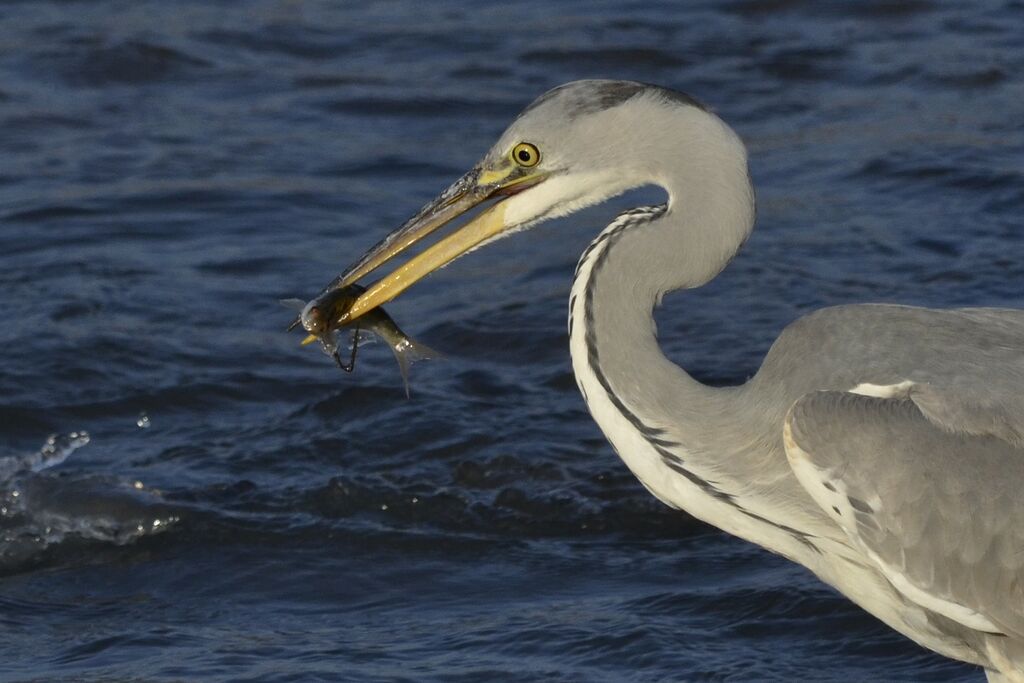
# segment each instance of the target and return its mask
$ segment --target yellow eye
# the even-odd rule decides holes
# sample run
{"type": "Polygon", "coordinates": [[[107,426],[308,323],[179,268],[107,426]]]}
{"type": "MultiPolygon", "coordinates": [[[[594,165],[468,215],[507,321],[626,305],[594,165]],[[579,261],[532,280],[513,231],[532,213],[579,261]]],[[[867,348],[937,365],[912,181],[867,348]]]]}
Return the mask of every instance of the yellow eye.
{"type": "Polygon", "coordinates": [[[525,142],[520,142],[512,149],[511,156],[512,160],[520,166],[529,168],[538,164],[540,160],[540,153],[536,146],[525,142]]]}

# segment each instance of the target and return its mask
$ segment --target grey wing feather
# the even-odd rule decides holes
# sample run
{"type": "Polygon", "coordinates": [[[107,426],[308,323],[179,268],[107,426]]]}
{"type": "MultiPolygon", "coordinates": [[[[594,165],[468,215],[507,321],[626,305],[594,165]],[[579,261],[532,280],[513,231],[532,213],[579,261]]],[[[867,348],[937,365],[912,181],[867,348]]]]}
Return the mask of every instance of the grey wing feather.
{"type": "Polygon", "coordinates": [[[806,395],[795,403],[786,418],[785,443],[791,467],[805,489],[906,598],[972,628],[1024,638],[1024,474],[1024,449],[1016,442],[991,435],[1003,431],[1000,426],[982,436],[970,433],[991,422],[935,391],[925,393],[923,401],[934,413],[923,412],[914,396],[886,399],[839,392],[819,392],[806,395]]]}
{"type": "Polygon", "coordinates": [[[908,389],[907,395],[926,418],[936,426],[949,433],[981,436],[990,435],[1024,450],[1024,373],[1013,373],[1008,369],[1002,377],[993,378],[991,383],[973,382],[969,384],[944,386],[927,383],[916,383],[908,389]]]}
{"type": "Polygon", "coordinates": [[[961,309],[954,312],[958,319],[953,334],[962,335],[944,351],[952,357],[941,366],[921,375],[909,391],[909,395],[925,417],[947,432],[977,435],[993,435],[1024,450],[1024,312],[1001,309],[961,309]]]}

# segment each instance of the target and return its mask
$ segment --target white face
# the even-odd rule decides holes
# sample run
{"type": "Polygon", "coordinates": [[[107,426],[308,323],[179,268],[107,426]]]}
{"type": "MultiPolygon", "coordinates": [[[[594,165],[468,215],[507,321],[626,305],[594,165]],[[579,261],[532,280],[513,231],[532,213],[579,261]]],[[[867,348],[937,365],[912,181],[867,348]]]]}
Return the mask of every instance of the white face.
{"type": "MultiPolygon", "coordinates": [[[[504,201],[506,221],[510,230],[521,229],[542,220],[562,216],[639,186],[657,181],[656,169],[648,166],[648,135],[637,135],[636,121],[648,118],[657,122],[665,108],[665,102],[639,91],[624,101],[608,108],[589,110],[587,100],[582,101],[579,93],[568,87],[530,108],[511,124],[481,162],[482,169],[498,168],[514,155],[517,145],[528,143],[538,150],[541,159],[531,171],[546,174],[543,181],[504,201]]],[[[586,95],[596,87],[587,82],[576,85],[586,95]]]]}
{"type": "MultiPolygon", "coordinates": [[[[739,137],[720,119],[689,96],[655,87],[618,81],[581,81],[561,87],[542,97],[511,124],[481,163],[486,167],[502,162],[517,143],[528,142],[536,146],[541,158],[534,171],[547,174],[545,180],[505,201],[505,219],[511,232],[544,220],[564,215],[640,186],[654,185],[669,189],[669,205],[710,206],[702,195],[708,188],[733,189],[738,197],[749,192],[745,147],[739,137]]],[[[736,211],[752,213],[752,194],[749,202],[736,202],[736,211]]],[[[723,221],[738,225],[746,222],[746,218],[723,221]]]]}

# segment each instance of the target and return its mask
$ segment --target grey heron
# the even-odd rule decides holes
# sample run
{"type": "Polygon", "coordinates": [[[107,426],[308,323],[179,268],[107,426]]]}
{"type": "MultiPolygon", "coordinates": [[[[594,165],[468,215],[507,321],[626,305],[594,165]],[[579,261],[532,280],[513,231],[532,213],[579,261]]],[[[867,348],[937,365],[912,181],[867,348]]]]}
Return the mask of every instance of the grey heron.
{"type": "Polygon", "coordinates": [[[491,202],[463,225],[371,285],[341,318],[349,321],[390,300],[424,276],[485,243],[647,184],[664,188],[668,202],[625,211],[602,231],[579,258],[569,302],[569,337],[575,377],[590,412],[620,457],[651,493],[665,503],[799,563],[890,626],[937,653],[983,666],[990,680],[1024,681],[1024,346],[1024,311],[984,308],[945,310],[870,304],[825,308],[791,323],[772,346],[756,375],[740,386],[716,388],[702,385],[662,354],[651,314],[666,293],[705,285],[727,265],[753,229],[755,205],[743,142],[721,119],[691,97],[668,89],[629,81],[588,80],[569,83],[544,94],[525,109],[475,167],[347,269],[332,285],[344,287],[371,273],[438,228],[480,204],[491,202]]]}

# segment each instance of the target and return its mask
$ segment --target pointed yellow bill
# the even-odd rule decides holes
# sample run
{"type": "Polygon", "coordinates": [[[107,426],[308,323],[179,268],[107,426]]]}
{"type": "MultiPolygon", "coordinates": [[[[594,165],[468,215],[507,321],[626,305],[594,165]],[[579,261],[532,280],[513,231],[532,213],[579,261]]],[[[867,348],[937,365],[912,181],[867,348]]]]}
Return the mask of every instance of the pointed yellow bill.
{"type": "Polygon", "coordinates": [[[415,243],[487,200],[497,198],[498,202],[458,229],[375,283],[357,298],[350,308],[332,324],[342,326],[396,297],[417,281],[473,249],[499,236],[511,227],[505,221],[505,208],[500,200],[545,180],[547,173],[515,165],[507,160],[490,168],[478,166],[461,178],[399,228],[378,243],[331,283],[326,292],[347,286],[390,261],[415,243]]]}
{"type": "Polygon", "coordinates": [[[504,219],[505,207],[500,202],[483,212],[460,229],[436,243],[369,287],[339,319],[339,324],[345,324],[395,298],[413,284],[427,275],[449,263],[468,251],[501,234],[507,227],[504,219]]]}
{"type": "Polygon", "coordinates": [[[349,286],[403,252],[408,248],[486,199],[492,189],[479,182],[480,170],[476,167],[453,184],[399,228],[388,235],[353,264],[329,288],[349,286]]]}

